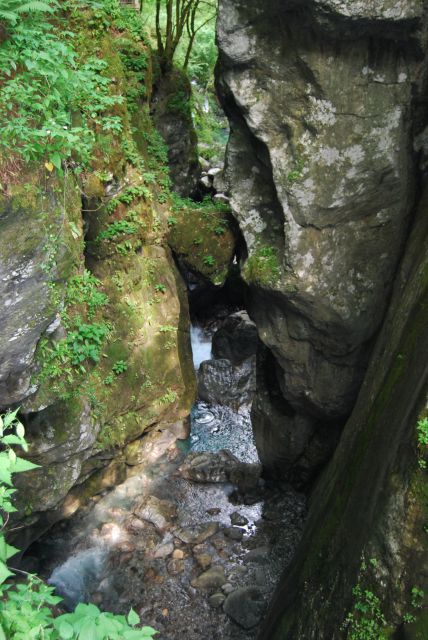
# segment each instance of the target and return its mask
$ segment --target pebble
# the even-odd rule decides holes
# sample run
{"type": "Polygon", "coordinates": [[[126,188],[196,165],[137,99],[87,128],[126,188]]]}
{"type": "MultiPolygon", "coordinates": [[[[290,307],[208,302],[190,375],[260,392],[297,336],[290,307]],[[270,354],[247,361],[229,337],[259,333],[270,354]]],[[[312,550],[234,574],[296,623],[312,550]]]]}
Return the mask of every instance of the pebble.
{"type": "Polygon", "coordinates": [[[242,529],[238,527],[229,527],[224,529],[224,535],[228,537],[233,540],[240,541],[242,540],[244,533],[243,529],[242,529]]]}
{"type": "Polygon", "coordinates": [[[184,551],[180,549],[175,549],[172,555],[173,559],[178,560],[180,560],[184,558],[184,551]]]}
{"type": "Polygon", "coordinates": [[[154,558],[164,558],[174,553],[174,545],[171,543],[166,543],[168,544],[163,544],[158,546],[153,552],[148,555],[152,556],[154,558]]]}
{"type": "Polygon", "coordinates": [[[225,583],[222,587],[222,589],[223,593],[227,595],[233,592],[236,588],[230,583],[225,583]]]}
{"type": "Polygon", "coordinates": [[[212,562],[212,556],[209,554],[207,554],[203,553],[205,554],[196,555],[195,558],[197,563],[201,568],[205,570],[209,568],[211,566],[212,562]]]}
{"type": "Polygon", "coordinates": [[[226,598],[224,594],[219,592],[217,592],[210,596],[208,600],[209,604],[212,608],[220,608],[223,604],[226,598]]]}
{"type": "Polygon", "coordinates": [[[178,529],[174,532],[175,536],[187,544],[199,544],[203,542],[212,536],[218,531],[219,527],[219,522],[210,522],[204,524],[191,527],[187,528],[182,528],[178,529]]]}
{"type": "Polygon", "coordinates": [[[261,618],[265,604],[263,600],[262,593],[257,587],[241,587],[230,593],[227,597],[223,607],[226,614],[238,624],[245,629],[249,629],[257,625],[261,618]]]}
{"type": "Polygon", "coordinates": [[[269,547],[258,547],[248,552],[244,559],[244,563],[249,563],[266,564],[268,560],[269,551],[269,547]]]}
{"type": "Polygon", "coordinates": [[[170,575],[176,575],[182,573],[184,570],[184,561],[179,559],[170,559],[167,565],[167,570],[170,575]]]}
{"type": "Polygon", "coordinates": [[[235,512],[230,515],[231,524],[235,526],[244,526],[248,524],[249,522],[247,518],[242,515],[238,512],[235,512]]]}
{"type": "Polygon", "coordinates": [[[203,573],[196,579],[192,580],[191,585],[198,589],[205,589],[218,588],[225,584],[226,579],[223,567],[218,566],[214,566],[207,571],[203,573]]]}

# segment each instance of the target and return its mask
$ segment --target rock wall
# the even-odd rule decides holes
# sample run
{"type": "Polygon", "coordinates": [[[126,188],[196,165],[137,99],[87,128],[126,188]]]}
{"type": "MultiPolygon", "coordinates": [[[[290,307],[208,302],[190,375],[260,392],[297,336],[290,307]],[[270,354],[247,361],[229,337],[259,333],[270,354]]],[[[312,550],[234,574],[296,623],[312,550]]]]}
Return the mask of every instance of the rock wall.
{"type": "Polygon", "coordinates": [[[151,92],[151,53],[145,45],[120,25],[111,30],[97,29],[89,10],[72,15],[72,29],[78,31],[85,48],[83,56],[95,55],[107,63],[106,74],[115,78],[114,90],[129,98],[113,110],[120,118],[122,129],[119,135],[97,131],[98,140],[91,166],[76,179],[70,175],[56,177],[48,168],[29,166],[8,188],[8,194],[0,198],[0,289],[2,293],[0,361],[0,412],[19,405],[30,445],[28,457],[40,465],[40,469],[17,478],[17,501],[22,515],[17,542],[22,549],[54,522],[73,513],[90,496],[118,482],[127,472],[125,446],[155,426],[175,423],[188,415],[196,390],[190,346],[188,305],[185,288],[171,255],[166,238],[171,213],[164,145],[150,118],[148,104],[151,92]],[[142,80],[141,68],[145,68],[145,84],[142,80]]]}
{"type": "Polygon", "coordinates": [[[428,401],[428,368],[426,356],[428,352],[428,191],[425,190],[404,258],[397,276],[390,308],[373,352],[370,364],[356,404],[334,456],[311,498],[309,517],[301,545],[278,590],[261,637],[271,640],[334,640],[347,637],[380,637],[422,640],[428,635],[428,474],[426,468],[426,448],[417,444],[416,426],[418,419],[427,415],[428,401]],[[375,622],[376,616],[369,606],[362,615],[354,610],[355,604],[367,605],[368,601],[351,592],[357,584],[374,594],[387,623],[384,636],[370,636],[368,624],[357,636],[355,624],[344,624],[348,612],[353,612],[358,621],[375,622]],[[414,588],[421,593],[415,599],[414,588]]]}
{"type": "Polygon", "coordinates": [[[413,213],[418,179],[416,147],[420,146],[427,117],[424,101],[426,78],[425,31],[426,3],[419,1],[335,2],[311,0],[278,2],[221,0],[217,34],[219,43],[218,88],[231,125],[226,171],[232,196],[231,204],[249,251],[242,273],[250,286],[248,306],[266,350],[259,359],[259,389],[253,412],[256,440],[266,471],[306,484],[333,451],[340,431],[355,403],[375,337],[381,325],[413,213]]]}

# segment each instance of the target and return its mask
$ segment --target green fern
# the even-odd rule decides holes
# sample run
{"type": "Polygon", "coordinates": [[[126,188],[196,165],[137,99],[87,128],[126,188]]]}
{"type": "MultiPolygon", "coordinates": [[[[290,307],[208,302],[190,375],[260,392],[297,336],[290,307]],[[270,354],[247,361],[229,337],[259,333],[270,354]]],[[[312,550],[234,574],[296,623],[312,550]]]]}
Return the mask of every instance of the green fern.
{"type": "Polygon", "coordinates": [[[23,15],[30,13],[51,13],[56,2],[52,0],[32,0],[22,3],[22,0],[1,0],[0,9],[0,20],[14,26],[19,19],[23,15]]]}

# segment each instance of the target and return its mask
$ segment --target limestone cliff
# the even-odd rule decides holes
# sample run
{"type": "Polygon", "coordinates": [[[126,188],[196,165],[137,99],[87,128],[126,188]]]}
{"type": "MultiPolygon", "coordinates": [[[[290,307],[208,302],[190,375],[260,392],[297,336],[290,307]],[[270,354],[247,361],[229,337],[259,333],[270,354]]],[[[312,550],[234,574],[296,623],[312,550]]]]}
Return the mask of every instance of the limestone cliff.
{"type": "Polygon", "coordinates": [[[425,414],[428,391],[427,193],[423,191],[426,178],[427,73],[426,42],[428,3],[397,1],[347,2],[314,0],[275,2],[221,0],[218,30],[220,53],[217,82],[232,128],[226,163],[234,211],[247,245],[248,257],[242,268],[249,287],[249,309],[257,324],[262,344],[259,349],[257,395],[253,412],[256,441],[267,472],[300,483],[309,481],[328,458],[340,437],[339,446],[312,494],[308,524],[298,553],[283,577],[260,637],[267,640],[328,640],[385,637],[419,640],[427,637],[426,601],[428,568],[427,545],[427,475],[417,442],[416,423],[425,414]],[[376,599],[378,610],[366,600],[368,592],[376,599]],[[387,622],[383,637],[381,615],[387,622]]]}
{"type": "Polygon", "coordinates": [[[227,173],[232,195],[231,204],[247,245],[248,256],[242,272],[250,286],[249,309],[258,326],[260,338],[267,349],[259,359],[259,389],[253,412],[255,433],[263,463],[271,473],[306,483],[332,452],[340,430],[354,405],[374,339],[382,321],[414,209],[417,179],[417,149],[428,116],[423,106],[426,77],[426,59],[424,47],[426,3],[414,1],[332,2],[314,0],[275,2],[221,0],[218,27],[219,48],[218,85],[232,129],[227,156],[227,173]]]}

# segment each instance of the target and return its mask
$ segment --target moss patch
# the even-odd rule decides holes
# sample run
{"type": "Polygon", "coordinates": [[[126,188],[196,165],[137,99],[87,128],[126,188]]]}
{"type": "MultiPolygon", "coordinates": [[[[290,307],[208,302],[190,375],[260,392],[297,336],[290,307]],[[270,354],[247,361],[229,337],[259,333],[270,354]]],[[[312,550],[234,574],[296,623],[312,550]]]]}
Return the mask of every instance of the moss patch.
{"type": "Polygon", "coordinates": [[[189,200],[182,200],[175,197],[172,215],[167,219],[170,229],[168,239],[170,246],[175,253],[185,264],[189,270],[201,275],[217,285],[223,284],[231,266],[235,250],[235,238],[229,222],[229,208],[223,205],[216,206],[209,200],[205,201],[199,205],[189,200]]]}

